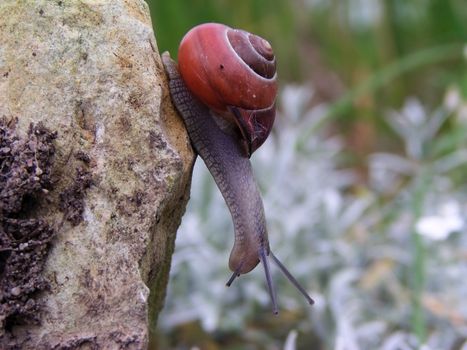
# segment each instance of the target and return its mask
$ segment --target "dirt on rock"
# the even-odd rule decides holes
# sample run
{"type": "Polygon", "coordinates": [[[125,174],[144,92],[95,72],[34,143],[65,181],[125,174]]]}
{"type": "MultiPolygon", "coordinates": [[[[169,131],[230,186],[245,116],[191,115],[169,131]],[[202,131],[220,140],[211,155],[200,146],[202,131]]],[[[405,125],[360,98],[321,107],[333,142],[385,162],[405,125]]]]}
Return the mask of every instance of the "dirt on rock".
{"type": "Polygon", "coordinates": [[[66,220],[70,222],[74,226],[76,226],[83,221],[84,205],[84,199],[86,190],[91,186],[93,182],[91,174],[87,169],[81,167],[76,169],[75,179],[72,184],[61,192],[60,193],[60,200],[59,209],[64,213],[66,220]]]}
{"type": "Polygon", "coordinates": [[[54,235],[54,230],[48,222],[37,216],[36,210],[38,201],[52,189],[51,172],[55,151],[53,142],[57,135],[46,128],[40,123],[36,125],[31,124],[26,137],[21,137],[15,132],[16,120],[0,119],[0,348],[8,348],[11,338],[10,331],[14,325],[33,323],[37,323],[41,306],[35,299],[36,295],[47,288],[48,283],[41,274],[49,248],[54,235]]]}

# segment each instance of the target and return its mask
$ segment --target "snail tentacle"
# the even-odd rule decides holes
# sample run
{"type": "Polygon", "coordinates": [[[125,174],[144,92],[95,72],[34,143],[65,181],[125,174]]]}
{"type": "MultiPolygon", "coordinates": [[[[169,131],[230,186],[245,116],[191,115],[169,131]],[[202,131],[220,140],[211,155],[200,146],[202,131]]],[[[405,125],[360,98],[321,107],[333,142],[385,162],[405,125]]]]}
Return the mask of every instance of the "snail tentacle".
{"type": "Polygon", "coordinates": [[[278,266],[281,271],[286,277],[296,288],[305,298],[310,305],[314,305],[314,300],[309,296],[305,289],[288,270],[278,258],[270,251],[270,256],[272,257],[272,261],[278,266]]]}
{"type": "Polygon", "coordinates": [[[270,272],[269,264],[268,259],[264,250],[265,249],[260,249],[259,254],[260,259],[264,268],[265,275],[269,294],[270,294],[271,301],[273,309],[273,313],[277,315],[278,314],[278,310],[275,291],[272,280],[270,272]]]}

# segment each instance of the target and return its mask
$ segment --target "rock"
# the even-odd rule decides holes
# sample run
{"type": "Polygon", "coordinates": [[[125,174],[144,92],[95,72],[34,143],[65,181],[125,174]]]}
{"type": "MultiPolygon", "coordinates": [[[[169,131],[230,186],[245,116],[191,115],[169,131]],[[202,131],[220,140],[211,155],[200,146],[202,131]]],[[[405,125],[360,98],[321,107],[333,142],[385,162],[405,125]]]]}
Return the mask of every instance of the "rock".
{"type": "MultiPolygon", "coordinates": [[[[40,124],[56,134],[50,188],[43,188],[26,203],[22,202],[21,213],[26,219],[37,219],[53,227],[54,235],[41,273],[48,285],[35,299],[25,299],[25,303],[40,305],[36,324],[8,318],[8,329],[0,331],[0,348],[45,349],[91,348],[100,349],[145,349],[164,299],[176,231],[188,199],[191,171],[194,158],[183,124],[172,107],[152,28],[148,7],[143,0],[77,1],[29,1],[1,0],[0,5],[0,118],[11,121],[17,118],[16,131],[20,137],[27,137],[30,124],[40,124]]],[[[39,182],[46,171],[37,165],[33,177],[39,182]]],[[[12,286],[12,297],[20,298],[23,288],[12,286]]],[[[34,141],[28,145],[30,152],[36,152],[34,141]]]]}

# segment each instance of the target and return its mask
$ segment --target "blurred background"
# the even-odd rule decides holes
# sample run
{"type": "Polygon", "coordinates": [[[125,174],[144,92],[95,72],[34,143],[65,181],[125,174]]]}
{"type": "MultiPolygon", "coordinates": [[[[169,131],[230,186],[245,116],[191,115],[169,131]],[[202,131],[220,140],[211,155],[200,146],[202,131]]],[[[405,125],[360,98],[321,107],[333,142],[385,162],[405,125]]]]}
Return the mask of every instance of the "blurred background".
{"type": "Polygon", "coordinates": [[[219,22],[257,34],[271,41],[277,58],[280,83],[277,118],[272,136],[251,158],[263,196],[272,249],[311,294],[317,303],[311,308],[276,269],[273,274],[280,306],[280,316],[273,316],[261,267],[243,276],[227,289],[225,283],[229,276],[228,257],[234,240],[230,215],[219,192],[201,160],[196,161],[189,205],[178,234],[165,307],[158,320],[159,349],[385,349],[467,349],[467,5],[465,0],[256,0],[148,0],[160,53],[168,49],[176,57],[179,41],[191,27],[204,22],[219,22]]]}

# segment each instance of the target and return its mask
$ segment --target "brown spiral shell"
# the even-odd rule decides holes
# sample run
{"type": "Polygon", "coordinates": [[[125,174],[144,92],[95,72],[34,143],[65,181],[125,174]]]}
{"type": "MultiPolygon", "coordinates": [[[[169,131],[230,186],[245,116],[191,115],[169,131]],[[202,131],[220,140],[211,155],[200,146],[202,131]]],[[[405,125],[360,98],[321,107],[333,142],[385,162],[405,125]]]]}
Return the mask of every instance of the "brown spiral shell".
{"type": "Polygon", "coordinates": [[[275,117],[275,101],[277,93],[277,85],[276,62],[272,48],[268,41],[256,35],[220,24],[214,23],[206,23],[195,27],[188,32],[181,41],[178,54],[179,70],[182,77],[189,90],[200,100],[214,110],[220,112],[233,112],[243,136],[249,145],[250,154],[262,144],[269,134],[275,117]]]}
{"type": "Polygon", "coordinates": [[[269,108],[274,102],[277,91],[277,87],[275,67],[275,58],[271,46],[266,40],[245,31],[233,29],[221,24],[213,23],[207,23],[195,27],[188,32],[182,40],[178,54],[180,74],[191,91],[204,103],[217,110],[225,110],[227,105],[251,110],[269,108]]]}

